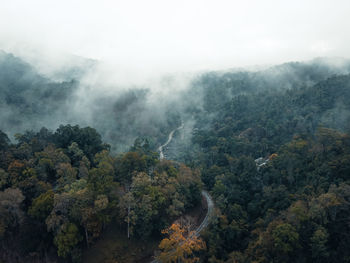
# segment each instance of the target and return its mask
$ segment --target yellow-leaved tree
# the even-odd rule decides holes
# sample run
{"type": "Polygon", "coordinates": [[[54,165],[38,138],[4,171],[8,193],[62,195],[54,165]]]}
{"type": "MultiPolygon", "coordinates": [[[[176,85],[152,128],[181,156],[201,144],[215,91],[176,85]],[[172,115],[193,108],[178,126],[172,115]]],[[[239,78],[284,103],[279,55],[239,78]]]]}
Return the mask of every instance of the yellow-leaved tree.
{"type": "Polygon", "coordinates": [[[160,244],[159,247],[161,251],[160,255],[156,258],[160,261],[164,263],[177,263],[184,262],[182,263],[191,262],[199,262],[199,258],[195,256],[195,252],[202,250],[206,248],[205,242],[196,236],[194,231],[190,231],[186,228],[182,227],[178,224],[172,224],[170,227],[162,231],[163,234],[167,234],[169,236],[163,239],[160,244]]]}

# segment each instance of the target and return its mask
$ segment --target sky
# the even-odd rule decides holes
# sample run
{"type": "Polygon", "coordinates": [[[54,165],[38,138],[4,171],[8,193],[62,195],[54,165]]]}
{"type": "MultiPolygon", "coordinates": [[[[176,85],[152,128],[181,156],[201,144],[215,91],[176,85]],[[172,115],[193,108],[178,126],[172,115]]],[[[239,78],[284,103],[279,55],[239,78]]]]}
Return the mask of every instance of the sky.
{"type": "Polygon", "coordinates": [[[308,60],[317,57],[349,57],[350,49],[350,20],[349,16],[350,0],[229,0],[171,0],[109,0],[30,0],[0,0],[0,49],[33,59],[36,56],[53,63],[61,61],[64,54],[70,54],[114,63],[117,67],[140,71],[144,70],[153,71],[161,70],[174,71],[221,69],[256,65],[275,64],[290,61],[308,60]]]}

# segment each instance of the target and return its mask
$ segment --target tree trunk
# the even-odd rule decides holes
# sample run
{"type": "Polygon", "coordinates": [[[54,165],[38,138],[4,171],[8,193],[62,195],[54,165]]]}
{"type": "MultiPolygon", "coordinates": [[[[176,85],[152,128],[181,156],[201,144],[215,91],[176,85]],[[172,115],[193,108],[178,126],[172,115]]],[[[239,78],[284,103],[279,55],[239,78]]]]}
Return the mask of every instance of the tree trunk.
{"type": "Polygon", "coordinates": [[[85,235],[86,239],[87,248],[89,248],[88,235],[87,229],[88,228],[84,227],[85,231],[85,235]]]}

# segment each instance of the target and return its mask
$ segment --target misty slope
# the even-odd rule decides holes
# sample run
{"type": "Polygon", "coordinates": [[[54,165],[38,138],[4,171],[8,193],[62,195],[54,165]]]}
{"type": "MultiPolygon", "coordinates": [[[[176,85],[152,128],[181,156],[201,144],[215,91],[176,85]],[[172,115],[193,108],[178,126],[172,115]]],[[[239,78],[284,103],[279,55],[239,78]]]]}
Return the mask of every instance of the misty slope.
{"type": "Polygon", "coordinates": [[[12,55],[1,52],[0,55],[0,114],[1,126],[3,130],[8,132],[19,131],[23,131],[26,129],[37,129],[43,126],[51,127],[59,122],[63,122],[66,118],[62,117],[67,114],[67,110],[72,102],[72,95],[77,88],[77,82],[73,81],[63,82],[54,82],[39,75],[34,68],[20,59],[12,55]]]}
{"type": "Polygon", "coordinates": [[[179,154],[181,140],[178,136],[168,150],[175,148],[174,156],[201,170],[202,180],[215,199],[218,214],[205,236],[207,247],[204,262],[270,262],[349,262],[349,252],[346,248],[350,238],[349,220],[350,182],[349,174],[350,164],[350,76],[346,70],[325,70],[316,64],[311,67],[292,63],[283,65],[267,71],[255,73],[210,73],[205,81],[199,77],[196,88],[202,96],[202,105],[193,105],[187,109],[193,120],[194,126],[191,147],[182,147],[183,155],[179,154]],[[283,73],[268,77],[276,68],[283,73]]]}
{"type": "Polygon", "coordinates": [[[164,141],[170,130],[177,126],[180,122],[180,117],[175,105],[171,104],[162,106],[148,102],[151,95],[151,89],[144,89],[134,88],[129,90],[117,92],[114,96],[107,97],[103,96],[95,98],[91,101],[93,110],[90,113],[90,121],[86,124],[95,126],[101,132],[105,139],[111,143],[114,150],[119,152],[128,150],[137,138],[147,138],[153,149],[156,149],[157,145],[164,141]]]}
{"type": "Polygon", "coordinates": [[[93,71],[93,61],[87,60],[86,65],[80,60],[58,71],[52,75],[55,79],[63,79],[67,81],[57,82],[41,76],[33,67],[19,58],[1,51],[0,56],[0,110],[1,129],[6,132],[12,137],[15,133],[27,130],[38,130],[44,126],[53,130],[63,123],[95,126],[106,140],[119,151],[126,151],[134,142],[137,137],[148,137],[152,144],[156,144],[163,139],[171,128],[179,123],[179,119],[175,111],[170,111],[174,105],[159,106],[149,102],[150,93],[150,87],[119,87],[118,83],[111,89],[115,92],[106,94],[98,90],[103,83],[93,84],[80,84],[81,78],[89,78],[89,74],[93,71]]]}
{"type": "MultiPolygon", "coordinates": [[[[172,85],[165,81],[161,82],[161,89],[170,90],[166,96],[157,95],[158,91],[150,83],[143,86],[122,86],[117,83],[108,88],[109,92],[98,92],[104,83],[89,83],[90,74],[98,74],[96,67],[97,62],[80,59],[58,72],[59,78],[67,81],[57,82],[40,76],[31,65],[12,55],[1,52],[0,59],[0,93],[1,109],[0,113],[1,127],[11,138],[15,132],[23,132],[27,129],[38,130],[44,126],[50,129],[55,129],[61,124],[77,124],[81,126],[89,125],[97,129],[114,150],[125,151],[133,144],[136,137],[148,138],[151,147],[155,149],[163,142],[170,130],[178,126],[182,120],[186,123],[182,141],[173,141],[179,144],[169,153],[170,157],[178,158],[178,152],[188,152],[191,143],[192,129],[195,124],[197,129],[207,129],[216,115],[226,115],[219,111],[239,95],[254,94],[258,97],[286,90],[309,87],[336,74],[348,73],[350,68],[350,61],[338,59],[318,59],[304,63],[293,62],[284,64],[260,71],[254,72],[245,71],[237,72],[207,72],[195,75],[187,88],[177,91],[168,88],[172,85]],[[80,78],[76,80],[70,80],[74,77],[80,78]]],[[[344,111],[342,105],[338,105],[338,112],[344,111]]],[[[323,117],[327,119],[334,113],[330,112],[323,117]]],[[[220,116],[218,120],[223,121],[220,116]]]]}
{"type": "Polygon", "coordinates": [[[348,76],[344,74],[350,73],[350,61],[340,59],[316,59],[309,62],[301,63],[297,62],[287,63],[256,72],[210,72],[200,75],[194,79],[190,89],[186,90],[182,96],[182,116],[186,123],[185,128],[192,128],[185,132],[185,140],[175,139],[169,148],[167,153],[169,157],[184,161],[191,159],[192,151],[200,151],[203,144],[207,147],[216,145],[218,138],[235,138],[240,135],[240,139],[255,140],[255,151],[250,153],[255,157],[273,152],[276,146],[288,141],[295,134],[313,132],[317,126],[322,124],[328,127],[338,128],[343,131],[346,127],[346,121],[350,114],[348,102],[348,76]],[[193,130],[193,144],[188,145],[193,130]]]}
{"type": "Polygon", "coordinates": [[[48,249],[52,250],[52,257],[70,257],[75,260],[81,258],[81,250],[87,249],[102,232],[104,224],[117,220],[122,228],[126,221],[128,202],[134,202],[133,207],[138,216],[132,217],[136,237],[157,235],[171,220],[199,201],[198,194],[202,181],[215,199],[217,214],[204,236],[208,249],[199,254],[204,262],[348,262],[350,194],[350,86],[349,61],[320,59],[305,63],[288,63],[257,72],[205,72],[194,77],[186,89],[171,89],[169,83],[162,82],[165,95],[151,85],[122,87],[117,83],[107,90],[100,82],[87,83],[88,75],[84,80],[58,83],[42,77],[29,65],[11,55],[2,54],[1,67],[1,130],[22,132],[29,127],[37,131],[43,126],[51,128],[68,121],[73,125],[60,126],[55,133],[43,128],[38,132],[28,132],[17,136],[18,143],[12,145],[5,134],[0,131],[0,191],[0,198],[6,200],[13,196],[17,197],[15,204],[19,218],[28,210],[28,229],[7,219],[12,214],[1,202],[4,217],[0,223],[6,226],[0,233],[16,233],[10,235],[4,251],[12,252],[2,256],[10,258],[20,255],[17,250],[23,249],[21,256],[40,247],[39,255],[42,259],[48,249]],[[169,161],[159,162],[156,147],[167,138],[169,132],[183,123],[184,128],[174,133],[174,138],[164,151],[167,159],[177,160],[175,167],[169,161]],[[11,238],[31,238],[34,228],[43,236],[35,245],[27,247],[28,242],[11,242],[11,238]],[[131,150],[127,153],[114,156],[108,150],[108,145],[102,143],[102,138],[120,151],[131,150]],[[67,233],[72,236],[72,245],[65,243],[67,233]],[[52,233],[45,232],[48,224],[53,228],[52,233]],[[127,189],[132,182],[133,186],[131,197],[127,189]],[[76,124],[93,126],[80,129],[76,124]],[[179,160],[192,169],[178,165],[179,160]],[[55,217],[65,215],[62,222],[55,217]]]}
{"type": "Polygon", "coordinates": [[[214,111],[225,103],[230,101],[233,97],[242,94],[248,94],[258,92],[271,92],[300,87],[306,87],[311,86],[336,74],[346,74],[350,73],[350,61],[341,59],[323,59],[319,58],[308,62],[291,62],[269,68],[265,70],[254,72],[245,71],[233,72],[212,72],[204,73],[194,80],[193,86],[194,88],[191,95],[195,95],[202,94],[203,104],[204,110],[210,112],[214,111]]]}
{"type": "MultiPolygon", "coordinates": [[[[214,115],[209,130],[207,127],[207,122],[203,121],[203,117],[198,118],[196,135],[193,139],[206,147],[217,145],[218,139],[223,138],[232,140],[238,143],[247,140],[255,145],[250,149],[246,149],[254,158],[274,152],[278,146],[288,141],[296,134],[312,134],[318,126],[322,125],[344,131],[349,129],[350,111],[350,75],[336,76],[320,82],[310,87],[296,88],[278,91],[259,92],[243,95],[239,95],[231,99],[231,101],[220,105],[219,110],[210,112],[214,115]]],[[[232,148],[233,153],[239,154],[239,146],[232,148]]],[[[230,144],[228,141],[221,146],[228,147],[223,145],[230,144]]]]}

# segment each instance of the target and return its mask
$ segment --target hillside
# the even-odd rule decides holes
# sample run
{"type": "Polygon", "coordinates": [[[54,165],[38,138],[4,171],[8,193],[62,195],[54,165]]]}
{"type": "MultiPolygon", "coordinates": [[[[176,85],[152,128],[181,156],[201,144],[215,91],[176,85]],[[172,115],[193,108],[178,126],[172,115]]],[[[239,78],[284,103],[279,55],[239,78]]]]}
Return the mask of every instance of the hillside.
{"type": "MultiPolygon", "coordinates": [[[[198,73],[191,80],[186,88],[174,90],[165,97],[158,94],[159,90],[148,86],[133,86],[123,90],[116,86],[111,93],[100,93],[98,87],[88,87],[80,80],[54,81],[40,75],[31,65],[12,55],[0,53],[1,122],[0,131],[0,217],[1,260],[7,262],[80,262],[94,251],[99,251],[95,258],[128,262],[149,257],[159,241],[164,238],[160,253],[174,253],[173,243],[180,247],[187,240],[177,243],[170,239],[177,227],[169,228],[175,220],[183,222],[185,215],[194,213],[200,204],[202,188],[206,189],[215,200],[215,215],[187,257],[206,262],[348,262],[350,255],[346,245],[350,242],[349,220],[350,216],[350,62],[342,59],[317,59],[307,62],[292,62],[257,71],[234,70],[198,73]]],[[[179,229],[185,237],[191,237],[189,230],[179,229]]]]}

